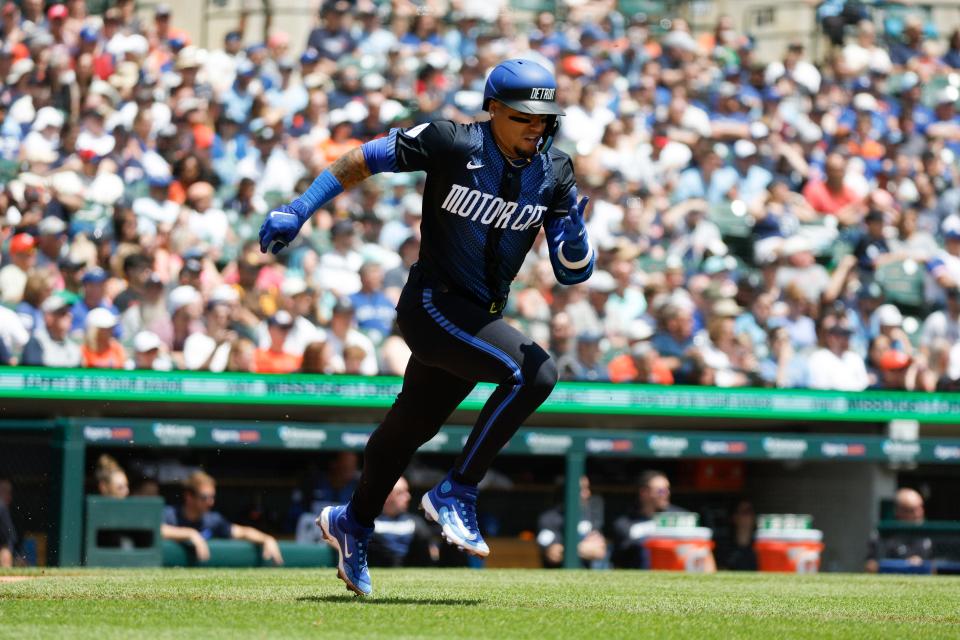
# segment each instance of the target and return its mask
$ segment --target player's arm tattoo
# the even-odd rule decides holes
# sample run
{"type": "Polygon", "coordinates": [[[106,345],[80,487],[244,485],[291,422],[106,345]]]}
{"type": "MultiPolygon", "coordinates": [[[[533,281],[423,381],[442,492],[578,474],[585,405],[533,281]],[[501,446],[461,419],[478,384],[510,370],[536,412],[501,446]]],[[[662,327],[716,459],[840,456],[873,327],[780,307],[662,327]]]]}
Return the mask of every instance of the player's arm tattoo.
{"type": "Polygon", "coordinates": [[[338,158],[329,168],[330,172],[336,177],[343,187],[344,191],[349,190],[364,180],[372,175],[370,170],[366,162],[363,151],[358,147],[346,153],[338,158]]]}

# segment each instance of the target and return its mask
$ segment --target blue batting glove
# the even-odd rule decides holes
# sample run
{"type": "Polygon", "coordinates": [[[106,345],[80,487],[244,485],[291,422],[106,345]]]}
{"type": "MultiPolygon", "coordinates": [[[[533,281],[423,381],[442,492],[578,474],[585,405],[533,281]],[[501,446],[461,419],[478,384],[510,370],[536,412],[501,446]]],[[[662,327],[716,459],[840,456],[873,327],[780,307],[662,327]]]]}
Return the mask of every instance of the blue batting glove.
{"type": "Polygon", "coordinates": [[[574,186],[570,191],[568,203],[570,207],[568,215],[558,219],[551,230],[557,243],[562,242],[570,248],[576,247],[582,242],[586,235],[586,230],[584,222],[584,213],[589,201],[589,197],[585,196],[577,202],[577,190],[574,186]]]}
{"type": "Polygon", "coordinates": [[[268,214],[259,231],[260,250],[264,253],[270,252],[276,255],[294,240],[307,217],[303,215],[299,209],[292,205],[284,204],[275,209],[268,214]]]}

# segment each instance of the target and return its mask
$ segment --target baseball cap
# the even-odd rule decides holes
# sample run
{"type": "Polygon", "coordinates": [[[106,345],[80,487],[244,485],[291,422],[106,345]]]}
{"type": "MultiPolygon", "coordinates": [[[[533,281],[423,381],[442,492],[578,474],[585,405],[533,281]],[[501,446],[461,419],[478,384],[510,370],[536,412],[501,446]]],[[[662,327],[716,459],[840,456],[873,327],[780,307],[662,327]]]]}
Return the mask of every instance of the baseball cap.
{"type": "Polygon", "coordinates": [[[69,303],[63,296],[56,294],[52,294],[42,303],[41,308],[44,313],[57,313],[69,309],[69,303]]]}
{"type": "Polygon", "coordinates": [[[61,218],[54,216],[48,216],[40,221],[38,225],[38,231],[40,236],[54,236],[59,235],[65,232],[67,228],[66,224],[61,218]]]}
{"type": "Polygon", "coordinates": [[[331,237],[336,237],[347,234],[354,234],[355,232],[354,226],[352,222],[348,220],[339,220],[331,227],[331,237]]]}
{"type": "Polygon", "coordinates": [[[34,249],[36,245],[36,241],[34,237],[26,233],[18,233],[11,238],[9,250],[11,254],[18,253],[25,253],[34,249]]]}
{"type": "Polygon", "coordinates": [[[578,334],[577,339],[578,343],[599,343],[603,338],[603,334],[599,332],[593,331],[585,331],[578,334]]]}
{"type": "Polygon", "coordinates": [[[587,282],[588,290],[603,293],[612,293],[616,288],[616,282],[610,272],[599,270],[594,272],[590,279],[587,282]]]}
{"type": "Polygon", "coordinates": [[[290,313],[284,310],[280,310],[268,319],[268,325],[273,326],[278,326],[284,328],[290,328],[293,324],[293,318],[290,313]]]}
{"type": "Polygon", "coordinates": [[[744,139],[736,141],[733,146],[734,155],[738,158],[743,159],[756,155],[757,151],[757,146],[752,141],[744,139]]]}
{"type": "Polygon", "coordinates": [[[712,315],[716,317],[738,317],[744,310],[731,299],[727,298],[718,301],[714,304],[711,310],[712,315]]]}
{"type": "Polygon", "coordinates": [[[86,328],[111,329],[116,325],[118,320],[116,316],[108,309],[102,307],[98,307],[89,311],[85,321],[86,328]]]}
{"type": "Polygon", "coordinates": [[[281,286],[281,292],[284,296],[291,297],[307,292],[308,288],[306,281],[302,278],[296,277],[292,277],[284,280],[281,286]]]}
{"type": "Polygon", "coordinates": [[[891,304],[884,304],[877,308],[875,313],[878,323],[882,326],[893,326],[897,327],[901,326],[903,322],[903,318],[902,314],[898,308],[891,304]]]}
{"type": "Polygon", "coordinates": [[[337,299],[332,311],[334,314],[345,313],[353,313],[355,309],[354,305],[351,299],[347,297],[341,297],[337,299]]]}
{"type": "Polygon", "coordinates": [[[48,9],[47,16],[49,20],[60,19],[64,19],[68,17],[68,11],[65,5],[61,4],[55,4],[48,9]]]}
{"type": "Polygon", "coordinates": [[[134,350],[138,353],[143,353],[161,348],[162,342],[160,339],[154,332],[145,330],[137,333],[134,338],[133,343],[134,350]]]}
{"type": "Polygon", "coordinates": [[[951,214],[944,219],[941,225],[941,229],[945,238],[948,239],[955,240],[960,239],[960,217],[956,214],[951,214]]]}
{"type": "Polygon", "coordinates": [[[185,259],[182,269],[189,272],[198,273],[202,272],[203,268],[202,262],[195,258],[191,258],[186,260],[185,259]]]}
{"type": "Polygon", "coordinates": [[[82,284],[98,283],[102,283],[106,281],[108,277],[107,273],[101,267],[94,267],[86,272],[81,279],[82,284]]]}
{"type": "Polygon", "coordinates": [[[884,222],[885,218],[883,212],[875,209],[871,209],[866,215],[864,219],[866,223],[879,222],[884,222]]]}
{"type": "Polygon", "coordinates": [[[881,369],[889,371],[901,370],[909,366],[911,362],[911,358],[905,353],[895,350],[888,350],[881,355],[878,363],[881,369]]]}
{"type": "Polygon", "coordinates": [[[316,63],[318,61],[320,56],[318,51],[314,48],[310,47],[303,52],[300,57],[300,64],[303,65],[316,63]]]}
{"type": "Polygon", "coordinates": [[[648,339],[653,336],[654,331],[650,324],[646,321],[638,318],[632,321],[627,327],[626,336],[629,342],[643,341],[648,339]]]}
{"type": "Polygon", "coordinates": [[[858,293],[858,297],[861,299],[865,299],[878,300],[883,299],[884,296],[882,288],[877,282],[872,282],[861,288],[858,293]]]}
{"type": "Polygon", "coordinates": [[[194,287],[187,285],[182,285],[173,289],[170,293],[168,299],[168,304],[171,314],[175,313],[182,308],[201,299],[199,292],[194,287]]]}
{"type": "Polygon", "coordinates": [[[236,289],[236,288],[228,284],[221,284],[214,289],[210,295],[209,304],[215,304],[220,303],[231,304],[239,301],[239,294],[236,289]]]}

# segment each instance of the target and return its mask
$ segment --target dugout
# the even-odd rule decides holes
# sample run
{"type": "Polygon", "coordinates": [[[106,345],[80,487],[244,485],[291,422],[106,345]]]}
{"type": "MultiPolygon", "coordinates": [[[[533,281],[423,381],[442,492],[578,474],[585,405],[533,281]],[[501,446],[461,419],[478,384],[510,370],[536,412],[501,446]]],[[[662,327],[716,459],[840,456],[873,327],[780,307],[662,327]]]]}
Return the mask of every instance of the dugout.
{"type": "MultiPolygon", "coordinates": [[[[824,557],[825,570],[860,570],[867,537],[880,517],[879,506],[901,482],[929,490],[929,517],[958,519],[950,487],[960,477],[960,432],[955,424],[960,398],[949,394],[845,393],[570,383],[559,385],[549,400],[509,444],[493,467],[512,482],[511,487],[485,489],[482,510],[498,520],[498,532],[509,537],[533,527],[532,518],[563,495],[571,513],[577,502],[579,476],[586,471],[607,503],[608,519],[635,499],[635,476],[644,468],[658,468],[672,477],[675,503],[702,512],[705,524],[719,528],[723,511],[740,495],[750,498],[759,511],[811,512],[828,545],[824,557]],[[739,469],[742,484],[703,484],[704,475],[711,464],[714,470],[739,469]],[[891,420],[905,420],[916,429],[890,431],[891,420]]],[[[1,371],[0,474],[13,475],[16,488],[14,516],[21,531],[47,540],[49,564],[76,565],[81,561],[83,509],[86,479],[98,451],[110,451],[125,465],[174,459],[205,466],[219,479],[218,508],[234,513],[248,510],[252,485],[258,486],[261,512],[278,509],[291,490],[290,469],[316,462],[338,450],[361,451],[370,432],[399,389],[400,379],[311,376],[272,376],[14,368],[1,371]]],[[[421,450],[417,464],[442,469],[461,447],[473,417],[492,387],[480,384],[451,420],[452,424],[421,450]]]]}

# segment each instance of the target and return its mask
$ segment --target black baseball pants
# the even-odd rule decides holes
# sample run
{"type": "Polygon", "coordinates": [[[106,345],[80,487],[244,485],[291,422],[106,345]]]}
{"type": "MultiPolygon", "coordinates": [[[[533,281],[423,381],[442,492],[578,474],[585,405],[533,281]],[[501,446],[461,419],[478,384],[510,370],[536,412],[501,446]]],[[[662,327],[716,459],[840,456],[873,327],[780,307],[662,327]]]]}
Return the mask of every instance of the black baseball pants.
{"type": "Polygon", "coordinates": [[[557,369],[552,359],[543,349],[506,322],[499,313],[494,314],[473,300],[420,277],[414,272],[404,289],[397,307],[399,329],[412,351],[401,390],[393,405],[366,445],[362,475],[351,504],[357,519],[368,527],[380,513],[385,500],[417,449],[435,435],[446,420],[479,381],[496,383],[497,387],[483,407],[467,441],[453,468],[455,479],[474,485],[481,480],[496,455],[515,433],[523,421],[549,396],[557,381],[557,369]]]}

